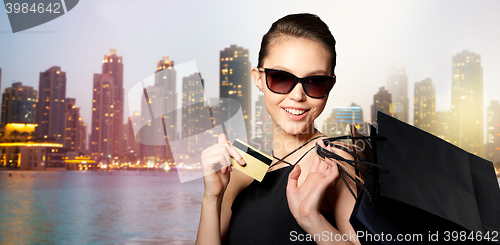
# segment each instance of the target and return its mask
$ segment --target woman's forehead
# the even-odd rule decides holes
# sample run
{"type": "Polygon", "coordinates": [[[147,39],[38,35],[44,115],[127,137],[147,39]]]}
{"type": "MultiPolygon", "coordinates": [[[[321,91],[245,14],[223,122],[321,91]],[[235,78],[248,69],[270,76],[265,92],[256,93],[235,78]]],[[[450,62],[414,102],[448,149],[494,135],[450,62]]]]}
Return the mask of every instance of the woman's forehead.
{"type": "Polygon", "coordinates": [[[268,55],[263,63],[264,67],[269,68],[282,68],[279,70],[284,70],[293,73],[298,76],[306,76],[312,73],[318,74],[320,71],[324,71],[324,75],[330,73],[331,58],[325,47],[321,44],[315,41],[305,38],[289,37],[291,38],[282,38],[274,43],[270,49],[268,55]]]}

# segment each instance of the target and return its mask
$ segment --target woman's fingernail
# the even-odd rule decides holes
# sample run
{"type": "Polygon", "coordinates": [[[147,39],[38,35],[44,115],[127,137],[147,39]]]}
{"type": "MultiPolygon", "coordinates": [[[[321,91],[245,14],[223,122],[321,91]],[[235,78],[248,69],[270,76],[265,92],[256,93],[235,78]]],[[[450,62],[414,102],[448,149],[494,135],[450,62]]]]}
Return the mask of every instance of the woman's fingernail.
{"type": "Polygon", "coordinates": [[[246,164],[244,160],[243,159],[242,157],[238,162],[243,166],[247,165],[246,164]]]}

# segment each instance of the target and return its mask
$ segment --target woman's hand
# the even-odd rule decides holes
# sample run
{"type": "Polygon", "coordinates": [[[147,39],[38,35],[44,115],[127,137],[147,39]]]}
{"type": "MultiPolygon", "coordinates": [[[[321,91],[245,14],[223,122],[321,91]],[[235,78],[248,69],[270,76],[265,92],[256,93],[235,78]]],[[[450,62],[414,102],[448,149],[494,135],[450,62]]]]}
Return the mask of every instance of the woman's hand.
{"type": "Polygon", "coordinates": [[[239,153],[234,148],[228,140],[226,134],[220,134],[218,138],[218,144],[209,147],[202,152],[201,160],[204,178],[205,193],[205,197],[212,198],[221,199],[229,182],[230,176],[230,172],[232,171],[231,162],[231,155],[240,165],[244,166],[245,162],[239,153]]]}
{"type": "MultiPolygon", "coordinates": [[[[290,210],[292,214],[302,228],[307,231],[307,227],[311,226],[312,222],[318,221],[321,216],[320,209],[321,203],[325,195],[326,191],[335,181],[339,175],[338,169],[336,163],[329,159],[322,160],[319,156],[316,156],[312,164],[308,175],[300,187],[298,185],[298,180],[301,173],[300,165],[296,165],[289,175],[287,187],[287,198],[290,210]]],[[[318,139],[318,144],[325,148],[322,139],[318,139]]],[[[331,150],[329,145],[326,149],[331,150]]]]}

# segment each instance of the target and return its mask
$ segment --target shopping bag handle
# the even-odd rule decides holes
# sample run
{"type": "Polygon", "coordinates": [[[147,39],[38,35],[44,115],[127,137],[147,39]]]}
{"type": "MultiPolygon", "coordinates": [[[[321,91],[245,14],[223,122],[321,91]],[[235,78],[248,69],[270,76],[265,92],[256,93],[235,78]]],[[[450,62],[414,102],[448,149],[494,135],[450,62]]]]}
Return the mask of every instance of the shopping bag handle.
{"type": "MultiPolygon", "coordinates": [[[[362,165],[368,167],[366,168],[371,168],[375,167],[381,169],[382,171],[389,172],[389,170],[377,164],[371,163],[367,161],[362,157],[354,151],[342,145],[333,143],[333,142],[343,140],[365,139],[376,140],[387,140],[387,138],[382,136],[361,136],[357,137],[349,136],[340,136],[338,137],[332,137],[323,139],[324,144],[337,148],[346,152],[352,156],[355,160],[346,159],[339,155],[320,146],[316,142],[316,147],[317,153],[322,159],[329,158],[334,159],[338,161],[346,163],[351,166],[365,176],[365,180],[368,176],[369,178],[369,173],[357,165],[362,165]]],[[[372,199],[371,195],[364,185],[364,180],[359,176],[346,169],[340,164],[337,161],[337,165],[339,170],[339,175],[354,198],[357,197],[347,181],[351,181],[364,192],[372,202],[372,199]]]]}

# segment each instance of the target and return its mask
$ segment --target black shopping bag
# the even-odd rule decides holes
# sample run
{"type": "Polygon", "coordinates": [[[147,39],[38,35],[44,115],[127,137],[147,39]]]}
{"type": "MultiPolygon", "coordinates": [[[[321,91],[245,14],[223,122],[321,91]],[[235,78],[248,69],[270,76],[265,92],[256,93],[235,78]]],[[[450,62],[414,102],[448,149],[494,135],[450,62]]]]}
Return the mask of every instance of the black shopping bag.
{"type": "Polygon", "coordinates": [[[360,237],[360,241],[373,242],[381,244],[398,244],[402,242],[423,244],[440,242],[487,243],[500,244],[500,191],[492,163],[465,151],[441,139],[389,116],[379,112],[377,120],[377,134],[386,138],[386,140],[372,140],[374,163],[388,170],[384,171],[377,168],[370,168],[368,177],[364,184],[367,191],[359,194],[350,221],[356,231],[366,237],[360,237]],[[380,237],[383,232],[386,237],[380,237]],[[375,237],[370,235],[380,235],[375,237]]]}
{"type": "Polygon", "coordinates": [[[440,242],[483,243],[500,244],[500,191],[492,163],[465,151],[433,135],[379,112],[377,120],[377,131],[370,136],[357,136],[354,132],[347,136],[324,139],[325,144],[338,148],[352,155],[355,160],[348,160],[317,145],[317,151],[320,156],[337,160],[341,178],[351,192],[357,199],[350,221],[354,228],[358,233],[358,238],[364,243],[392,244],[407,243],[423,244],[440,242]],[[352,139],[357,146],[360,140],[368,142],[367,146],[372,147],[372,151],[358,152],[359,148],[332,143],[344,139],[352,139]],[[368,155],[373,155],[373,162],[363,158],[368,155]]]}

